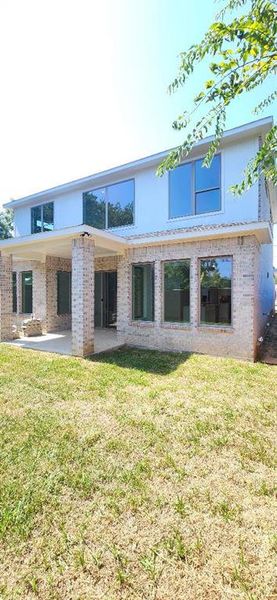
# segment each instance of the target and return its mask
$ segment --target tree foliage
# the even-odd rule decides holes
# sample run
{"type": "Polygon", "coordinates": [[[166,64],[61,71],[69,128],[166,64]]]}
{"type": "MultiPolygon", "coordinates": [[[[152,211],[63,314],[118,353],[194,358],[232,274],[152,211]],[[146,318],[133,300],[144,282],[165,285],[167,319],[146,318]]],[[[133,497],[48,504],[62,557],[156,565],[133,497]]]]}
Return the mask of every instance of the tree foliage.
{"type": "Polygon", "coordinates": [[[6,239],[12,237],[13,233],[13,211],[9,209],[2,209],[4,210],[0,210],[0,239],[6,239]]]}
{"type": "MultiPolygon", "coordinates": [[[[198,64],[209,58],[211,61],[209,65],[210,75],[193,101],[192,109],[181,114],[173,124],[174,129],[179,130],[191,128],[183,143],[169,154],[159,167],[157,172],[160,176],[166,171],[175,167],[188,155],[194,144],[201,140],[210,132],[214,133],[214,139],[210,145],[203,164],[208,168],[223,136],[227,107],[239,96],[263,84],[266,78],[276,73],[277,57],[276,43],[277,39],[277,15],[276,2],[268,0],[230,0],[217,16],[216,20],[210,27],[199,44],[195,44],[186,52],[181,53],[179,71],[176,77],[169,87],[169,92],[173,93],[185,85],[198,64]],[[232,11],[238,9],[244,13],[234,17],[232,11]],[[231,14],[231,20],[226,21],[231,14]]],[[[251,187],[262,173],[276,185],[277,175],[275,158],[277,147],[277,128],[275,124],[264,138],[263,143],[253,160],[248,164],[242,182],[232,187],[233,193],[240,194],[251,187]]],[[[260,113],[271,105],[277,97],[276,90],[253,109],[256,114],[260,113]]]]}

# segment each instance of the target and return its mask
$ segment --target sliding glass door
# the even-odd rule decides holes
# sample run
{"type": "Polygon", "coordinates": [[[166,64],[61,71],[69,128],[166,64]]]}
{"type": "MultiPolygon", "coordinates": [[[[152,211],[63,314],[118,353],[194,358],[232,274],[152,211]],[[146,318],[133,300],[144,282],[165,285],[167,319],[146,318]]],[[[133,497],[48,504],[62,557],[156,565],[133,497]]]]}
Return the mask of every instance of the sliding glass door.
{"type": "Polygon", "coordinates": [[[103,327],[101,328],[116,326],[117,314],[117,272],[109,272],[99,271],[95,273],[95,327],[103,327]]]}

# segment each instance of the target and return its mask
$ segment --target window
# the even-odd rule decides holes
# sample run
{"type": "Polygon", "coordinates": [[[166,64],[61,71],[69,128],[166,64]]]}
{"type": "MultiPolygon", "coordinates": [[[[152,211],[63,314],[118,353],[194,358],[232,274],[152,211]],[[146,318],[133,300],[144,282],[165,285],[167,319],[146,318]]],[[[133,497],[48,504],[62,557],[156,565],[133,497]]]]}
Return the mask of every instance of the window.
{"type": "Polygon", "coordinates": [[[95,190],[83,193],[83,218],[84,224],[101,229],[130,225],[134,223],[134,179],[121,182],[95,190]]]}
{"type": "Polygon", "coordinates": [[[203,160],[201,159],[181,165],[169,173],[169,217],[174,218],[219,211],[221,207],[220,178],[221,164],[220,155],[216,155],[211,164],[210,168],[206,168],[202,166],[203,160]]]}
{"type": "Polygon", "coordinates": [[[17,274],[18,273],[14,272],[12,274],[12,299],[13,309],[13,313],[16,313],[17,311],[17,274]]]}
{"type": "Polygon", "coordinates": [[[52,231],[54,228],[54,203],[53,202],[49,203],[36,206],[31,208],[31,234],[47,231],[52,231]]]}
{"type": "Polygon", "coordinates": [[[71,314],[71,272],[59,271],[57,273],[57,314],[61,315],[66,314],[71,314]]]}
{"type": "Polygon", "coordinates": [[[32,271],[27,271],[29,272],[22,272],[22,313],[29,314],[33,313],[32,312],[32,271]]]}
{"type": "Polygon", "coordinates": [[[169,261],[164,263],[164,321],[167,322],[184,323],[189,322],[190,318],[190,260],[177,260],[175,261],[169,261]]]}
{"type": "Polygon", "coordinates": [[[212,324],[231,325],[231,299],[232,277],[232,257],[218,257],[209,259],[201,259],[200,264],[201,296],[201,323],[208,324],[212,324]]]}
{"type": "Polygon", "coordinates": [[[151,263],[144,263],[142,264],[133,265],[132,270],[132,318],[135,320],[150,321],[154,321],[154,265],[151,263]]]}

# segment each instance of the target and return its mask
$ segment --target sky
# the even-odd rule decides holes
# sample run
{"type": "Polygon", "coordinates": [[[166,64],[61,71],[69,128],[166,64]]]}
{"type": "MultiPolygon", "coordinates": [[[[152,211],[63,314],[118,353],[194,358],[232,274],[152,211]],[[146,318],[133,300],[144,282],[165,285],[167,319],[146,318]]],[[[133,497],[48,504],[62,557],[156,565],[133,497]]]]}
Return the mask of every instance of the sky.
{"type": "MultiPolygon", "coordinates": [[[[20,197],[175,146],[183,137],[172,129],[171,123],[184,109],[189,107],[201,81],[207,74],[205,65],[200,66],[188,87],[170,97],[166,87],[174,79],[179,63],[179,53],[200,40],[223,3],[206,0],[99,0],[0,0],[0,73],[1,83],[0,106],[0,204],[14,198],[20,197]]],[[[226,127],[230,128],[255,119],[251,109],[273,90],[273,82],[268,82],[264,88],[239,99],[230,109],[226,127]]],[[[261,116],[273,114],[272,108],[261,116]]],[[[277,245],[275,262],[277,266],[277,245]]]]}

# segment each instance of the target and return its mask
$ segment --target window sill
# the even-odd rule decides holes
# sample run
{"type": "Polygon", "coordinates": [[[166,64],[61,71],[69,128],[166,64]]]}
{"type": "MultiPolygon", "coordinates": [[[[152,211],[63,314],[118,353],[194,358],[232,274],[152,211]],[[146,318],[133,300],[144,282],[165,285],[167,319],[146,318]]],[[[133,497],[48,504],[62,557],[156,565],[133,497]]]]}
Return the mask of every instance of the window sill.
{"type": "Polygon", "coordinates": [[[219,215],[224,213],[224,212],[221,208],[220,210],[203,213],[187,215],[182,216],[178,217],[169,217],[166,222],[169,223],[173,222],[177,222],[185,220],[198,218],[203,216],[206,217],[219,215]]]}
{"type": "Polygon", "coordinates": [[[131,320],[129,324],[132,326],[146,328],[153,328],[155,324],[155,322],[153,321],[132,320],[131,320]]]}
{"type": "Polygon", "coordinates": [[[166,329],[187,330],[191,329],[191,323],[189,322],[184,323],[172,322],[162,322],[161,325],[162,328],[166,329]]]}
{"type": "Polygon", "coordinates": [[[234,333],[234,327],[231,325],[228,326],[212,324],[211,325],[207,324],[201,324],[197,326],[198,331],[202,332],[213,333],[230,333],[230,334],[234,333]]]}

